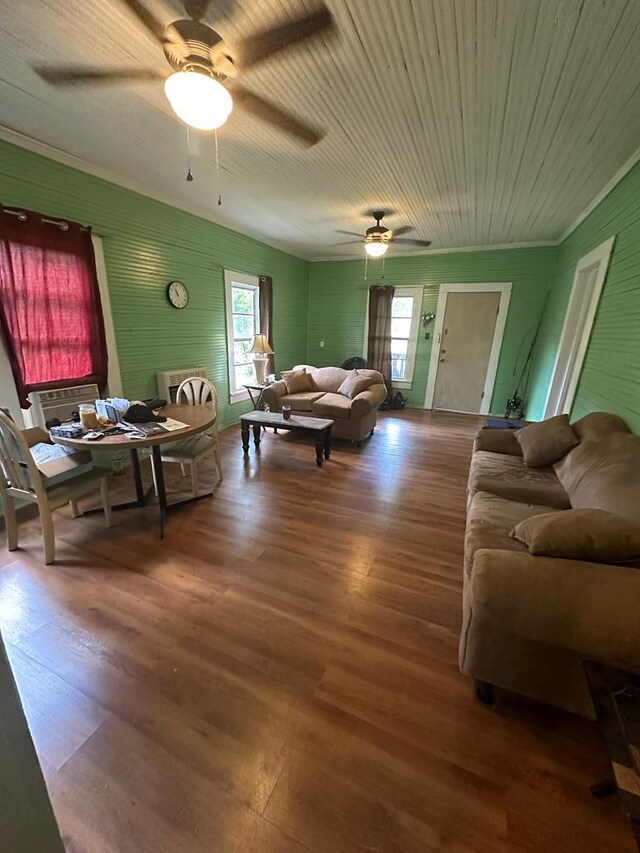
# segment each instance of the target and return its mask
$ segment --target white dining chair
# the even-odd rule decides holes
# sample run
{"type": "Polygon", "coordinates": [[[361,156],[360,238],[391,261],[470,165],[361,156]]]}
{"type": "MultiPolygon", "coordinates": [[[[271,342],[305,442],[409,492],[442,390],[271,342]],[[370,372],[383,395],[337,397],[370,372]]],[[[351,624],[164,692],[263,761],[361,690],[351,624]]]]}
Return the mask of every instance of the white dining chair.
{"type": "Polygon", "coordinates": [[[183,476],[186,476],[186,468],[190,469],[193,497],[198,495],[198,463],[208,456],[213,456],[219,482],[223,479],[223,473],[219,450],[217,417],[218,411],[218,396],[215,387],[209,380],[199,377],[190,377],[183,381],[178,388],[176,396],[176,404],[199,405],[206,405],[212,408],[216,422],[203,433],[175,443],[161,445],[161,456],[162,462],[172,462],[181,464],[183,476]]]}
{"type": "Polygon", "coordinates": [[[112,516],[107,482],[108,472],[101,470],[91,470],[56,484],[48,485],[37,467],[24,435],[10,418],[0,411],[0,495],[4,511],[8,551],[17,550],[19,536],[15,500],[37,504],[43,533],[45,556],[45,564],[51,564],[55,558],[55,540],[52,511],[69,502],[73,518],[80,515],[76,500],[99,488],[103,505],[105,526],[112,527],[112,516]]]}

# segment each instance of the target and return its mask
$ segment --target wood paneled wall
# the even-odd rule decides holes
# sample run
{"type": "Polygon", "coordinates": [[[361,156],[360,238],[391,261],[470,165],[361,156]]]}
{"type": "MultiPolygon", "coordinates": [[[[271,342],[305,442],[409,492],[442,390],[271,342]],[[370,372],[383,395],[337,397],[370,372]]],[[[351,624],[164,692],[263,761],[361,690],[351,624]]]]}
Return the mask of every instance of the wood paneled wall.
{"type": "Polygon", "coordinates": [[[574,232],[565,239],[558,249],[558,260],[534,369],[529,416],[535,418],[542,416],[563,322],[577,262],[605,240],[615,237],[613,250],[571,416],[577,418],[591,411],[604,410],[619,414],[635,432],[640,431],[640,163],[614,188],[574,232]]]}

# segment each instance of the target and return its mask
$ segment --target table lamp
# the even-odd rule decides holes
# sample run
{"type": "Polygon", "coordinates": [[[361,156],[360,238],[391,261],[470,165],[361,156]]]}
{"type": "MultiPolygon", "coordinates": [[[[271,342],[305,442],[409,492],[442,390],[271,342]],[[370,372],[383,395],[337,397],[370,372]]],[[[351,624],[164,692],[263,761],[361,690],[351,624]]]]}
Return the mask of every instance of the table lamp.
{"type": "Polygon", "coordinates": [[[256,376],[257,384],[264,385],[266,380],[266,371],[269,355],[274,353],[265,334],[256,334],[253,339],[252,348],[248,351],[254,355],[254,364],[256,376]]]}

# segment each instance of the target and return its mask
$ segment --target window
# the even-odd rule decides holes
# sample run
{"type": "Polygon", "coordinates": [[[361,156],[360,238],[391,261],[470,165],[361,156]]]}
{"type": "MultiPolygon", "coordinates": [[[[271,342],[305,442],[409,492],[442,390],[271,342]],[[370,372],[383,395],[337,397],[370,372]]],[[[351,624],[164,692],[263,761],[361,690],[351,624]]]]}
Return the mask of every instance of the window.
{"type": "Polygon", "coordinates": [[[256,381],[254,364],[250,352],[254,335],[260,332],[259,302],[259,282],[257,277],[226,270],[225,275],[229,366],[229,377],[230,395],[233,402],[248,398],[248,394],[243,386],[256,381]]]}
{"type": "Polygon", "coordinates": [[[422,286],[417,287],[396,287],[395,293],[392,303],[391,335],[392,339],[392,382],[402,387],[412,383],[422,298],[422,286]]]}

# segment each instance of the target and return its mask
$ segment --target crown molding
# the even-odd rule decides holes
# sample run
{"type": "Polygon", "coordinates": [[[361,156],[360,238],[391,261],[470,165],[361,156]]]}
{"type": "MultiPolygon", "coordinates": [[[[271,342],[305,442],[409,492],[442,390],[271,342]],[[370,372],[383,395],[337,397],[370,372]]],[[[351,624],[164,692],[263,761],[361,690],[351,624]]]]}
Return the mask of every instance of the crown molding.
{"type": "Polygon", "coordinates": [[[173,208],[208,221],[218,226],[251,239],[302,260],[309,261],[309,258],[292,251],[284,245],[269,240],[237,225],[218,215],[215,216],[205,208],[184,203],[167,194],[154,190],[147,186],[128,179],[95,164],[36,139],[5,125],[0,124],[0,140],[4,141],[45,157],[61,164],[85,173],[173,208]]]}
{"type": "MultiPolygon", "coordinates": [[[[402,254],[384,255],[389,260],[394,260],[444,254],[489,251],[495,251],[519,249],[526,249],[557,246],[559,241],[533,241],[529,242],[494,244],[488,244],[472,246],[452,247],[412,251],[403,250],[402,254]]],[[[355,255],[343,255],[327,257],[316,257],[308,259],[312,263],[358,260],[364,260],[366,256],[362,253],[355,255]]]]}

